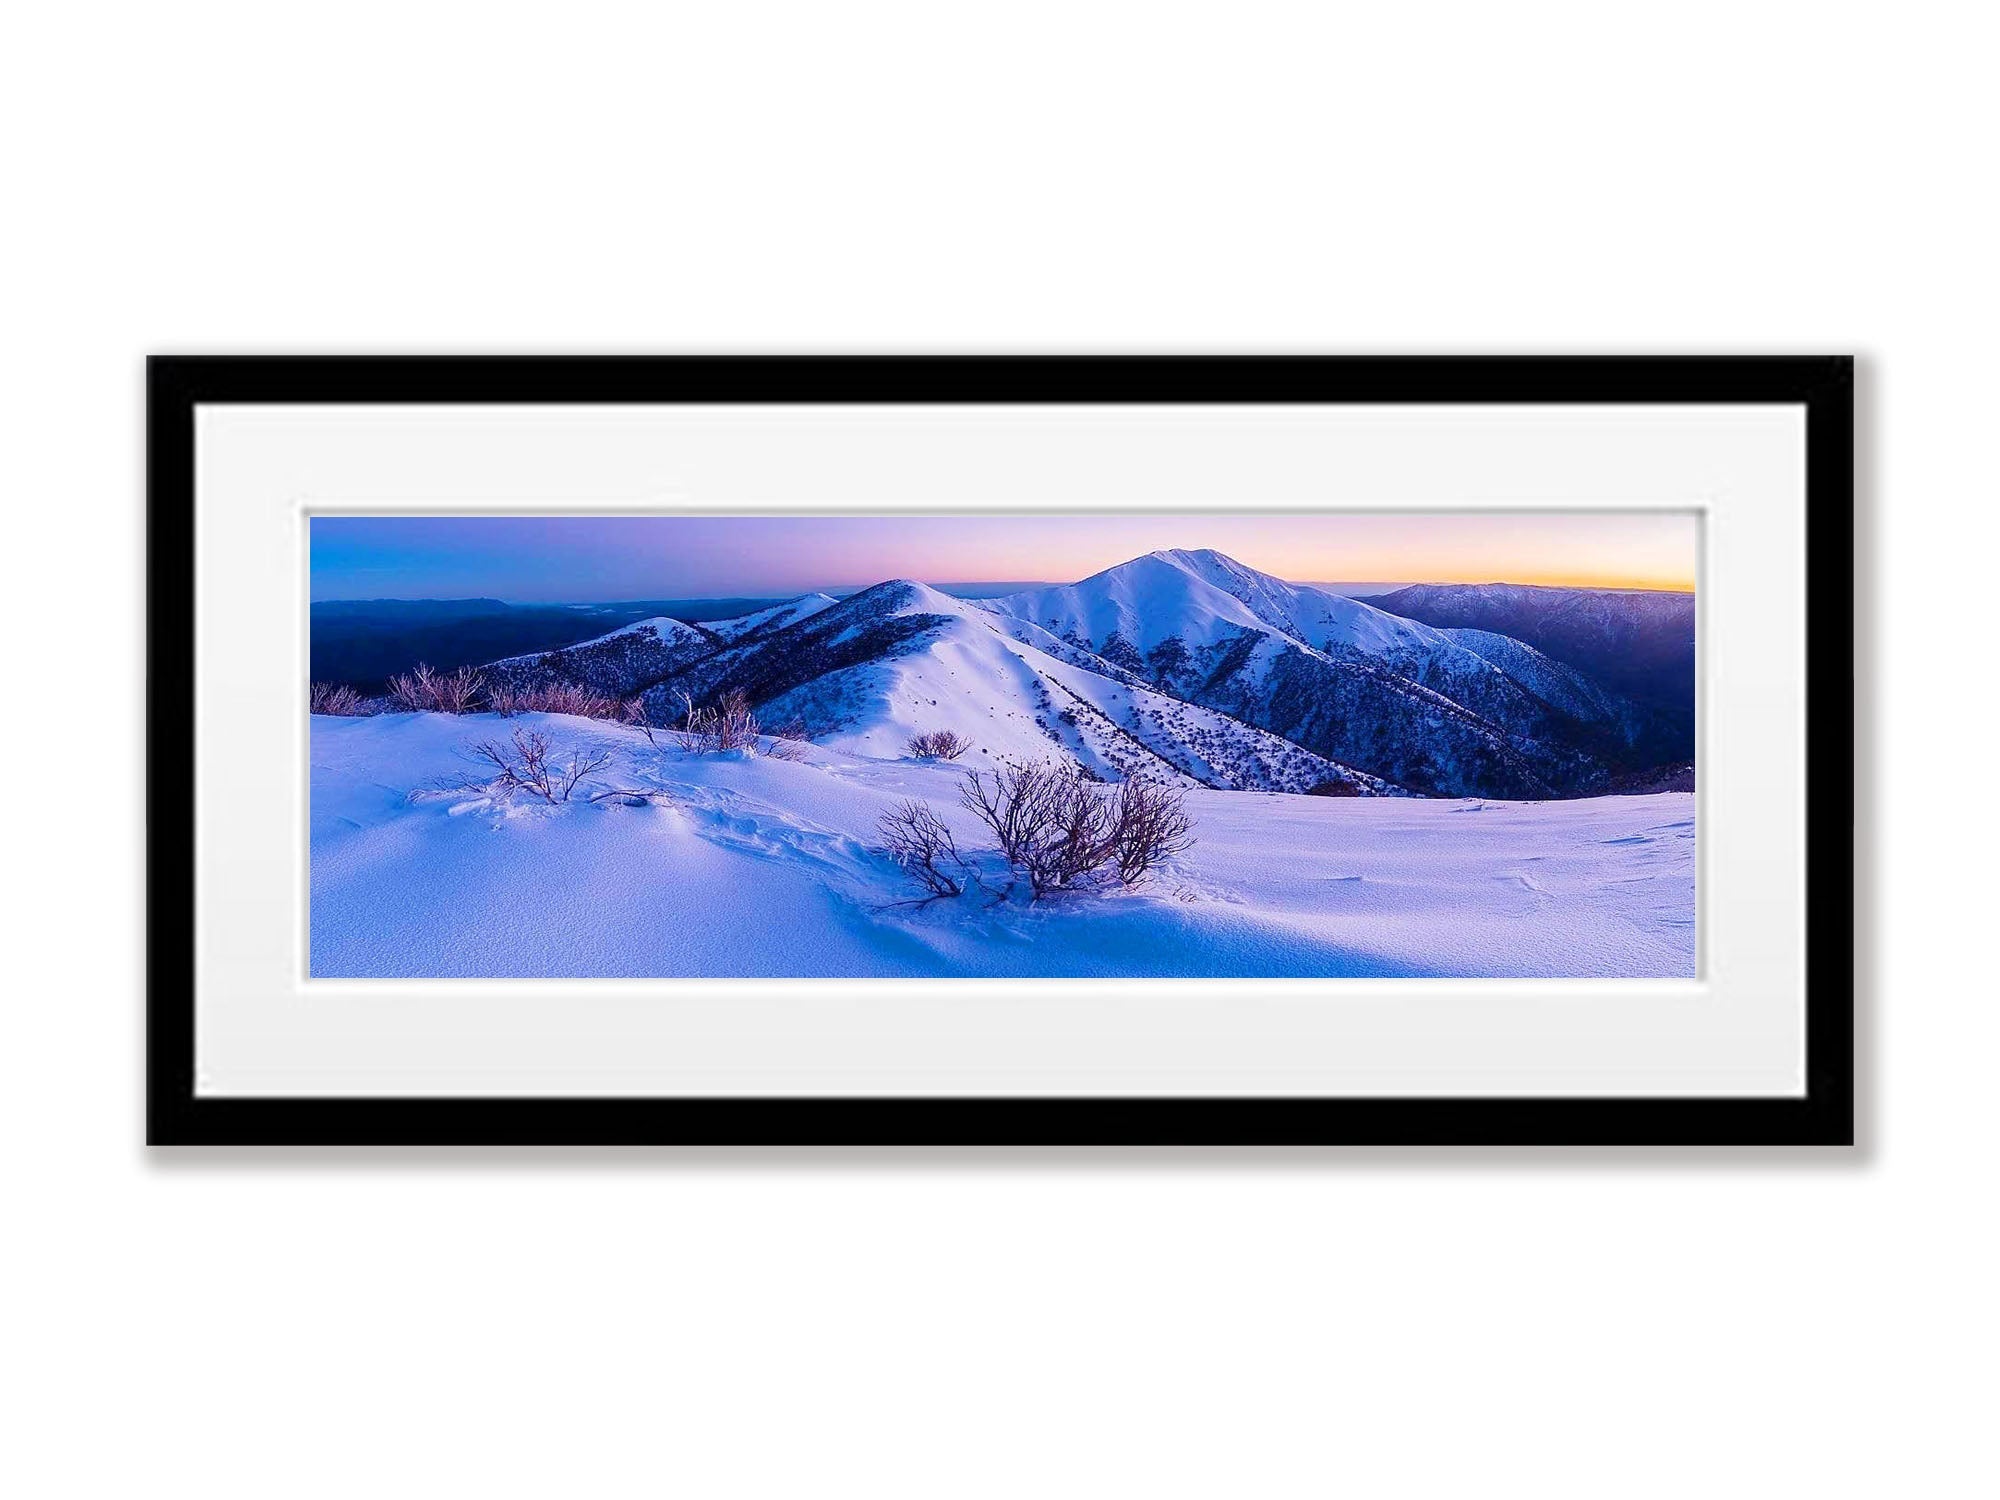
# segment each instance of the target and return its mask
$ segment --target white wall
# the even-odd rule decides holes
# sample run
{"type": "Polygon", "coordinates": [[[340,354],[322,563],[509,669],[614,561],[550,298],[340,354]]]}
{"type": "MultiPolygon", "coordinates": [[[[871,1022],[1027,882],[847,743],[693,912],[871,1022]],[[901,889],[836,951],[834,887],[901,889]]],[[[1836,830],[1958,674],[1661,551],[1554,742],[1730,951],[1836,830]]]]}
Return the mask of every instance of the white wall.
{"type": "Polygon", "coordinates": [[[455,5],[32,7],[9,14],[1,102],[0,393],[8,695],[4,1188],[0,1250],[0,1487],[21,1495],[1156,1494],[1964,1494],[1991,1482],[1995,1117],[1990,832],[1996,387],[1990,22],[1965,5],[1300,7],[1012,5],[953,20],[938,6],[517,8],[455,5]],[[1874,1144],[1854,1156],[1254,1154],[772,1158],[641,1153],[148,1158],[141,1140],[141,364],[146,351],[724,350],[1856,351],[1864,355],[1864,666],[1876,689],[1864,831],[1865,1075],[1874,1144]]]}

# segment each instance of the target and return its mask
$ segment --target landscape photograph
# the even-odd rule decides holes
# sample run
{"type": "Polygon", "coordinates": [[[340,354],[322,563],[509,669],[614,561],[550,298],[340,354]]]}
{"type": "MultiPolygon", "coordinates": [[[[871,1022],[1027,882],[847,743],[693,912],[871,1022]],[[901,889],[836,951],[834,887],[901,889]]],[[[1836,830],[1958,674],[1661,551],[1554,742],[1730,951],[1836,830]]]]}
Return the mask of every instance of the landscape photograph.
{"type": "Polygon", "coordinates": [[[1692,978],[1696,976],[1696,518],[1692,512],[1121,513],[731,516],[317,516],[311,522],[308,713],[310,974],[315,978],[1692,978]]]}

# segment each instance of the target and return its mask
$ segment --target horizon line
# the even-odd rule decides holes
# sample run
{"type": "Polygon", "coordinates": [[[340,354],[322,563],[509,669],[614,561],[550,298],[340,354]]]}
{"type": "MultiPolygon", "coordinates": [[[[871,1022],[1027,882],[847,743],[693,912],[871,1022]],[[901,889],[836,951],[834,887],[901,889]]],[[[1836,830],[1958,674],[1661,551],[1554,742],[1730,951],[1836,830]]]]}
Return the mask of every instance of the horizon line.
{"type": "MultiPolygon", "coordinates": [[[[711,593],[593,598],[572,597],[526,600],[485,593],[442,595],[344,595],[310,599],[308,603],[450,603],[489,600],[514,607],[596,605],[606,606],[661,602],[702,602],[716,600],[772,601],[781,602],[821,593],[836,597],[851,596],[891,582],[913,582],[948,592],[953,588],[981,588],[1015,584],[1017,592],[1074,585],[1057,580],[956,580],[934,583],[906,576],[882,578],[865,584],[823,584],[814,588],[774,593],[739,590],[719,590],[711,593]]],[[[1332,589],[1377,588],[1390,592],[1411,587],[1476,587],[1501,586],[1603,592],[1696,595],[1697,585],[1659,581],[1555,581],[1514,578],[1439,578],[1410,580],[1352,580],[1341,582],[1314,580],[1282,580],[1303,586],[1332,589]]]]}

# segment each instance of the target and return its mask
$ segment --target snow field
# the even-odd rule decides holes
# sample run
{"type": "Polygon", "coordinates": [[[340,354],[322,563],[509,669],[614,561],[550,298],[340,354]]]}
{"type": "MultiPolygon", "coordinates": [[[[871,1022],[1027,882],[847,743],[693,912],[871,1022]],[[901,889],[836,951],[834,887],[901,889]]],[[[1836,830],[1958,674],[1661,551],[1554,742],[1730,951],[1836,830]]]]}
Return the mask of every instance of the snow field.
{"type": "MultiPolygon", "coordinates": [[[[857,753],[852,745],[806,746],[799,762],[654,750],[635,729],[565,716],[402,715],[311,720],[311,964],[314,977],[802,976],[1693,976],[1695,800],[1687,793],[1529,804],[1408,799],[1337,799],[1238,791],[1190,790],[1196,847],[1142,888],[1042,902],[997,900],[1007,876],[956,794],[966,767],[857,753]],[[642,789],[652,801],[497,805],[474,794],[409,796],[476,773],[463,748],[520,729],[546,733],[557,752],[604,747],[614,759],[590,786],[642,789]],[[959,899],[912,906],[920,891],[877,849],[880,814],[913,796],[939,812],[973,860],[981,883],[959,899]]],[[[1014,667],[986,655],[925,654],[946,673],[1010,671],[1027,665],[1009,651],[1014,667]]]]}

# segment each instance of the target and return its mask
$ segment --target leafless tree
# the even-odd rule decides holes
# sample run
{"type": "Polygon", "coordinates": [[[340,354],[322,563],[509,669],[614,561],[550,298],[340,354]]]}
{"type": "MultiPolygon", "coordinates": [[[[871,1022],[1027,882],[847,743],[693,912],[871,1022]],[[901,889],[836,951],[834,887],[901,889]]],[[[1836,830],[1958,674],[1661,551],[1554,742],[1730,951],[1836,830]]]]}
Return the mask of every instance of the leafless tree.
{"type": "Polygon", "coordinates": [[[356,690],[349,686],[315,682],[309,687],[309,713],[317,715],[342,716],[365,716],[368,712],[367,703],[356,690]]]}
{"type": "Polygon", "coordinates": [[[1116,799],[1114,851],[1119,880],[1129,886],[1137,883],[1167,860],[1193,848],[1192,819],[1186,809],[1186,792],[1154,782],[1129,778],[1120,785],[1116,799]]]}
{"type": "Polygon", "coordinates": [[[967,867],[949,829],[927,804],[910,800],[884,816],[877,823],[890,855],[935,898],[952,897],[962,894],[965,888],[961,872],[967,867]]]}
{"type": "Polygon", "coordinates": [[[412,672],[391,677],[389,684],[389,696],[404,711],[426,711],[460,714],[471,713],[485,689],[484,678],[469,665],[449,674],[438,673],[426,664],[419,663],[412,672]]]}
{"type": "Polygon", "coordinates": [[[909,754],[920,759],[937,759],[956,760],[972,746],[970,740],[948,729],[939,729],[920,734],[911,738],[906,747],[909,754]]]}

